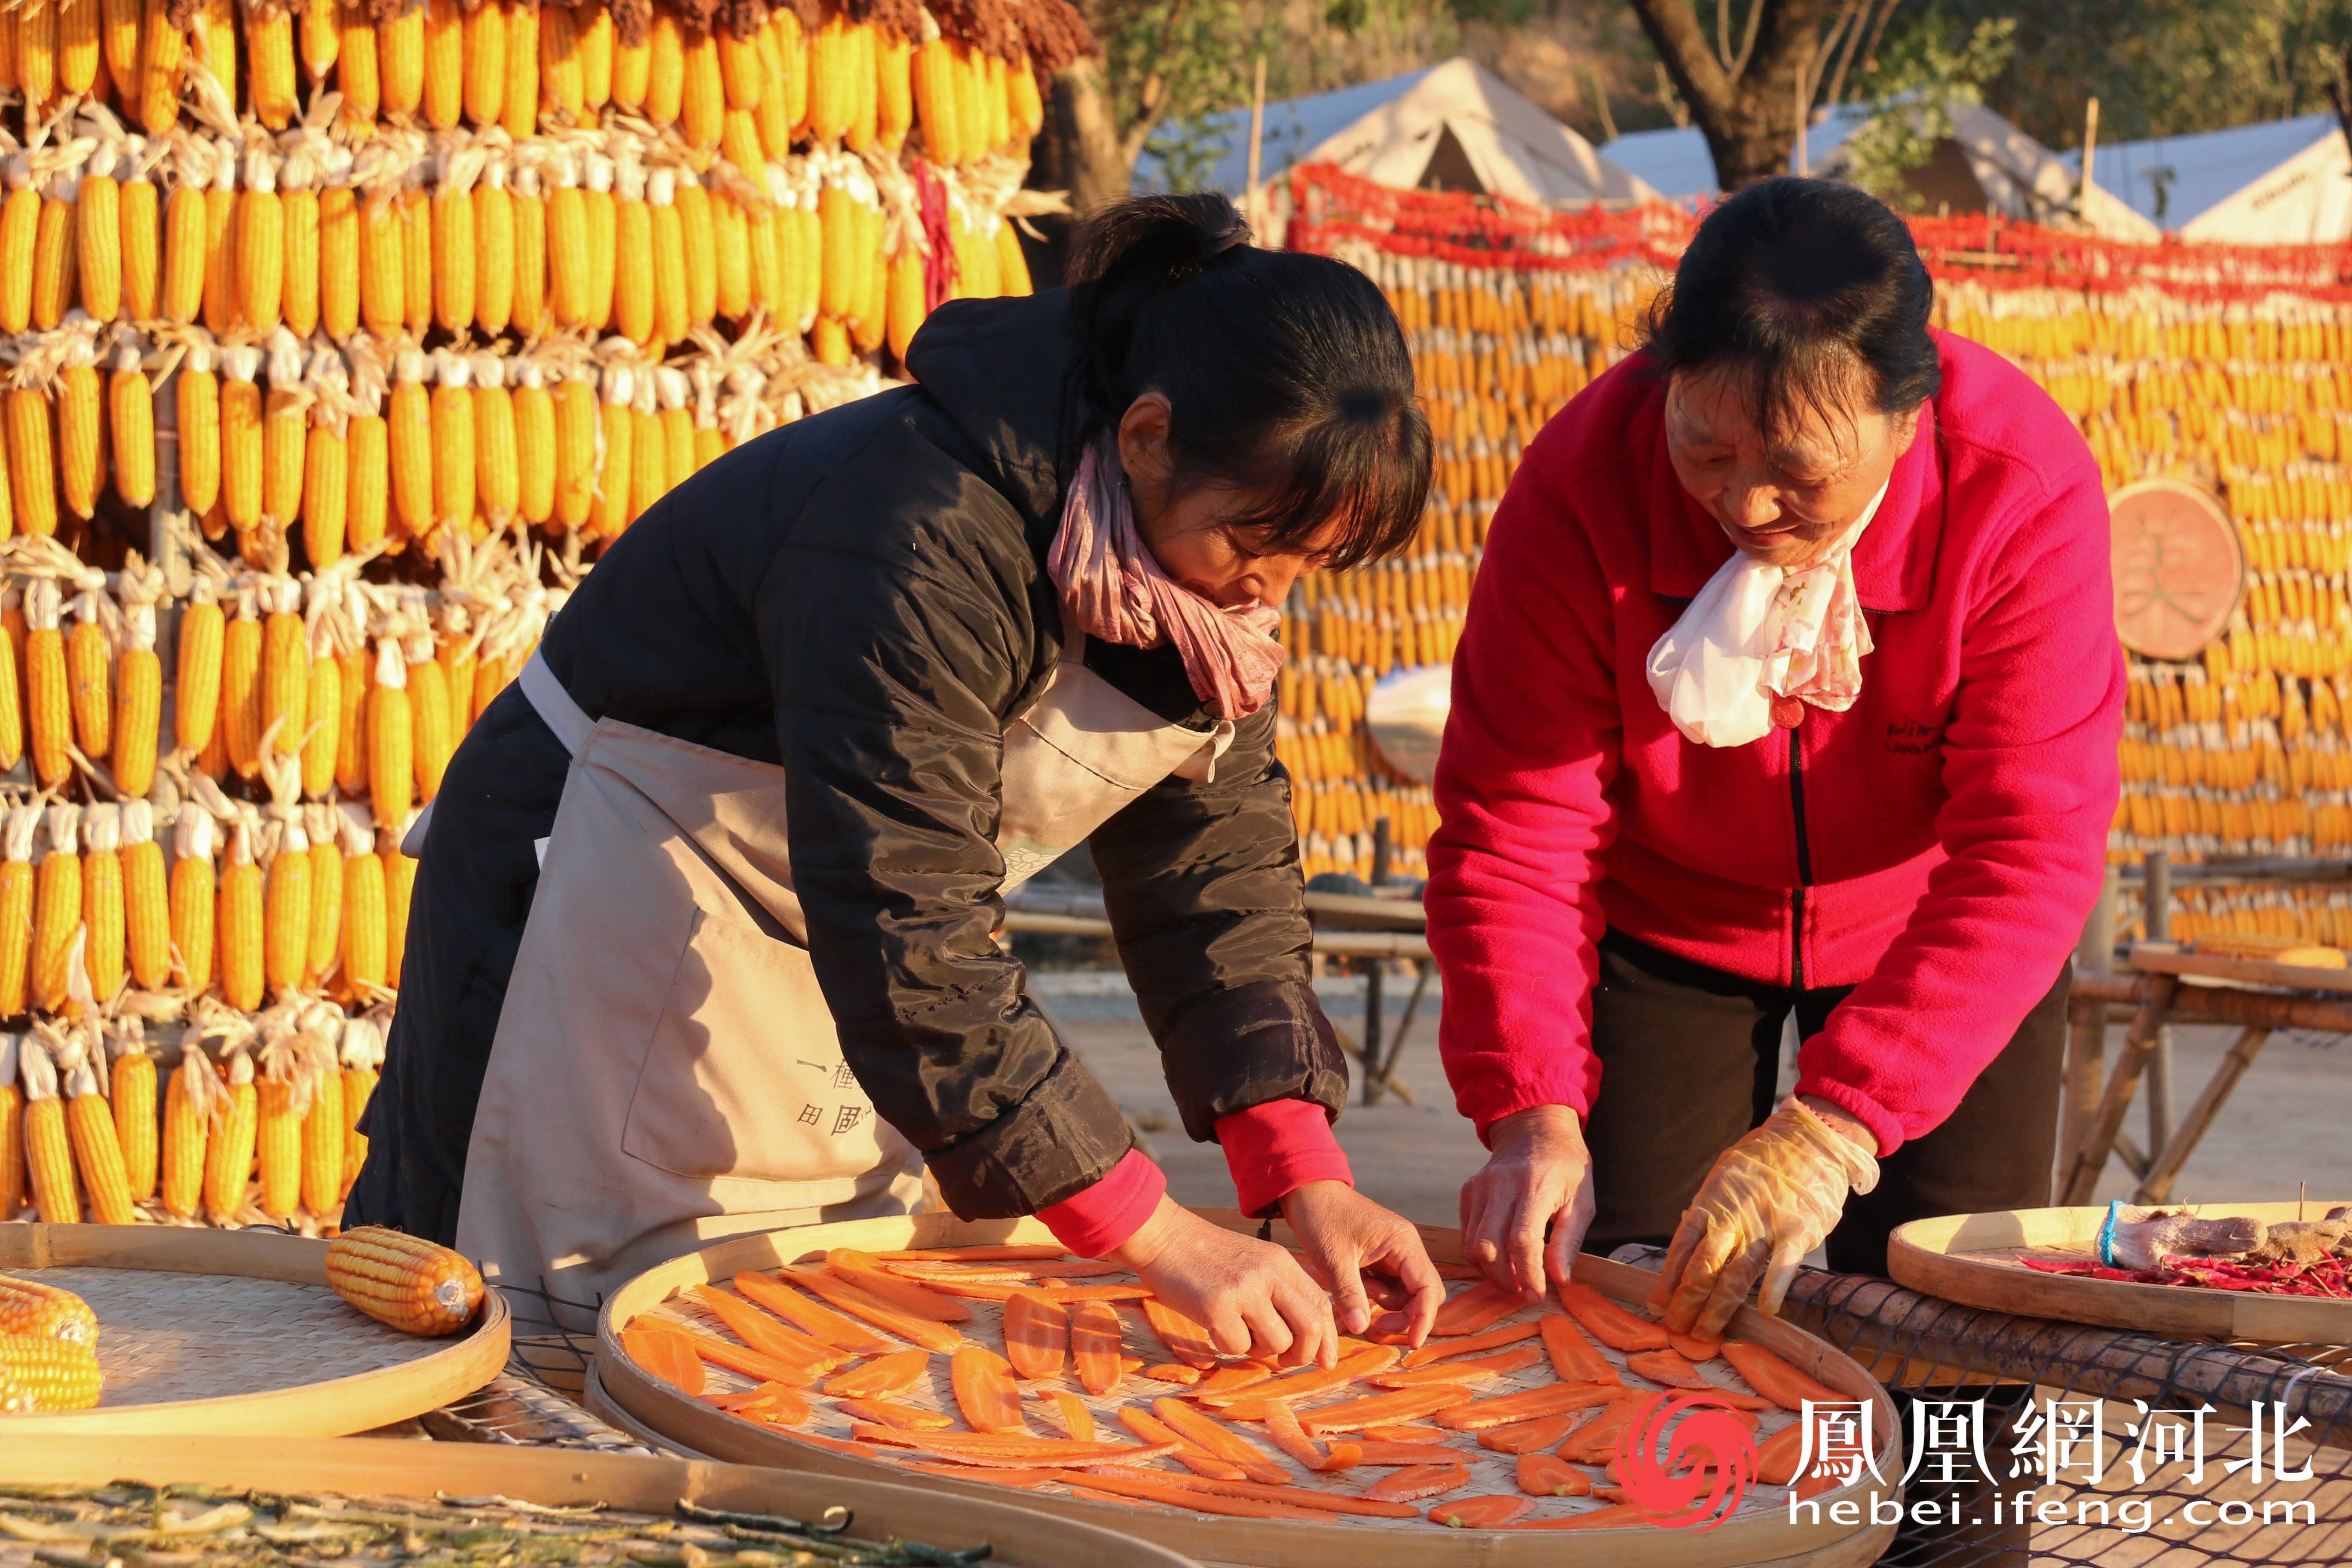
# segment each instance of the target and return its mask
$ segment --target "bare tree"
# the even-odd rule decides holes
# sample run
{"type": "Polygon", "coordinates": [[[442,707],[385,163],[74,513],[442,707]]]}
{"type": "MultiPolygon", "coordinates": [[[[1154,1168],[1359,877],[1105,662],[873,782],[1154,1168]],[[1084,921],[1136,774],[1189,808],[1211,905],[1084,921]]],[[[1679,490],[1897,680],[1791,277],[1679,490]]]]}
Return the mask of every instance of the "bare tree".
{"type": "Polygon", "coordinates": [[[1834,17],[1841,32],[1858,31],[1857,6],[1849,0],[1749,0],[1743,26],[1735,26],[1729,0],[1716,0],[1716,38],[1710,42],[1693,0],[1628,0],[1680,97],[1706,138],[1720,186],[1727,191],[1786,171],[1796,138],[1810,117],[1825,56],[1823,19],[1834,17]]]}

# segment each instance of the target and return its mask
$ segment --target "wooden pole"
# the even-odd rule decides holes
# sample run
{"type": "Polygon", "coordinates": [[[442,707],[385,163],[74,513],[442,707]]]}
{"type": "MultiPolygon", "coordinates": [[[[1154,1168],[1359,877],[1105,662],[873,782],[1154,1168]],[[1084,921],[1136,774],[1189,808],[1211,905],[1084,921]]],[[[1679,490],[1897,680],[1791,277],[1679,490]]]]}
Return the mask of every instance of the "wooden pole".
{"type": "MultiPolygon", "coordinates": [[[[2152,1152],[2162,1151],[2171,1139],[2174,1120],[2172,1079],[2173,1037],[2169,1024],[2158,1028],[2147,1067],[2147,1148],[2152,1152]]],[[[2152,943],[2168,942],[2171,886],[2168,854],[2156,849],[2146,856],[2143,889],[2146,940],[2152,943]]]]}
{"type": "Polygon", "coordinates": [[[1258,233],[1263,224],[1260,192],[1265,70],[1265,54],[1260,51],[1255,64],[1247,164],[1246,206],[1244,216],[1261,244],[1264,237],[1258,233]]]}
{"type": "Polygon", "coordinates": [[[2116,1062],[2109,1072],[2105,1093],[2057,1200],[2063,1206],[2090,1203],[2105,1164],[2115,1144],[2142,1072],[2179,984],[2176,976],[2156,975],[2149,977],[2136,1016],[2126,1036],[2116,1062]]]}
{"type": "Polygon", "coordinates": [[[2078,196],[2078,216],[2088,226],[2089,195],[2093,185],[2099,110],[2099,100],[2095,95],[2087,99],[2080,193],[2078,196]]]}

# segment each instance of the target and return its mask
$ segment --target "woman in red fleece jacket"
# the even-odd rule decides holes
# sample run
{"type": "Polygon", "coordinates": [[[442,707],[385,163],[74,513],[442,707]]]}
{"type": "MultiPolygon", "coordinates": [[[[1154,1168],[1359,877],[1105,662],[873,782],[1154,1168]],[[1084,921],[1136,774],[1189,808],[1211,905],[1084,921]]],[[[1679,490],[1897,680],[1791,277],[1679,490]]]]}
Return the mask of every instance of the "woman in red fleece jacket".
{"type": "Polygon", "coordinates": [[[1933,287],[1902,222],[1866,195],[1821,182],[1776,178],[1733,196],[1701,225],[1638,353],[1593,383],[1537,437],[1495,516],[1459,655],[1436,791],[1444,824],[1430,847],[1429,934],[1446,987],[1441,1048],[1458,1101],[1492,1152],[1462,1196],[1467,1254],[1501,1284],[1538,1294],[1580,1248],[1672,1239],[1659,1299],[1675,1326],[1717,1330],[1757,1282],[1772,1311],[1801,1257],[1826,1238],[1833,1268],[1882,1271],[1888,1229],[1924,1215],[2046,1203],[2069,954],[2098,888],[2117,783],[2125,672],[2111,620],[2107,515],[2098,470],[2067,416],[2006,360],[1928,326],[1933,287]],[[1802,1040],[1796,1092],[1774,1110],[1780,1038],[1792,1011],[1802,1040]]]}

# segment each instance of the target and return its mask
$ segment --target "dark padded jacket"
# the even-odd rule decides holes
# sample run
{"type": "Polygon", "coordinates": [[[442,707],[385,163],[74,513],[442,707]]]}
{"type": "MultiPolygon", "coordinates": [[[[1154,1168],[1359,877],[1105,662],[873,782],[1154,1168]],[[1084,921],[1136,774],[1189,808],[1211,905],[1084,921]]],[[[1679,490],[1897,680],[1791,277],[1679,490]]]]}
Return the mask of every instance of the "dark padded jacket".
{"type": "MultiPolygon", "coordinates": [[[[919,386],[870,397],[765,436],[716,462],[664,499],[612,547],[548,630],[546,662],[584,710],[788,769],[789,850],[815,969],[849,1065],[882,1115],[922,1151],[950,1206],[966,1217],[1022,1215],[1067,1198],[1104,1175],[1131,1144],[1124,1116],[1025,996],[1022,967],[991,939],[1000,917],[999,773],[1003,727],[1041,692],[1063,643],[1056,595],[1044,566],[1087,415],[1080,387],[1080,341],[1064,293],[948,305],[925,324],[908,355],[919,386]]],[[[1286,776],[1273,756],[1272,703],[1241,724],[1211,784],[1172,778],[1138,798],[1091,838],[1120,953],[1191,1135],[1205,1141],[1220,1117],[1267,1100],[1304,1097],[1336,1111],[1346,1092],[1346,1066],[1307,981],[1307,926],[1286,776]]],[[[1089,668],[1169,721],[1209,727],[1176,653],[1089,644],[1089,668]]]]}

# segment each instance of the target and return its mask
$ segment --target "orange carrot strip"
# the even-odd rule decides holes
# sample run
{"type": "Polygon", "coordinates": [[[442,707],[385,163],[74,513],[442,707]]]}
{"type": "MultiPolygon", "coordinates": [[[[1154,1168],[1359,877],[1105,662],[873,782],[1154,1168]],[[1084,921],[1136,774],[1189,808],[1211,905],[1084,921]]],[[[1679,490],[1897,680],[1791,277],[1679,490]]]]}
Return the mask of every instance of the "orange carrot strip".
{"type": "Polygon", "coordinates": [[[1723,1342],[1722,1356],[1758,1394],[1786,1409],[1798,1412],[1807,1399],[1821,1403],[1852,1403],[1852,1397],[1831,1388],[1765,1348],[1748,1342],[1727,1340],[1723,1342]]]}
{"type": "Polygon", "coordinates": [[[934,1289],[942,1282],[1017,1285],[1026,1283],[1030,1277],[1025,1268],[1017,1264],[955,1266],[942,1263],[877,1261],[877,1266],[890,1274],[934,1289]]]}
{"type": "Polygon", "coordinates": [[[1520,1455],[1517,1462],[1516,1480],[1520,1489],[1533,1496],[1555,1497],[1577,1497],[1591,1495],[1593,1482],[1587,1474],[1552,1453],[1530,1452],[1520,1455]]]}
{"type": "Polygon", "coordinates": [[[1089,1441],[1095,1438],[1096,1426],[1092,1411],[1078,1396],[1064,1389],[1047,1391],[1050,1405],[1055,1417],[1064,1427],[1066,1434],[1072,1440],[1089,1441]]]}
{"type": "Polygon", "coordinates": [[[1035,1293],[1024,1292],[1013,1295],[1006,1302],[1002,1323],[1006,1355],[1017,1374],[1025,1380],[1059,1376],[1063,1369],[1068,1349],[1069,1318],[1067,1309],[1035,1293]]]}
{"type": "Polygon", "coordinates": [[[765,1384],[751,1392],[750,1396],[733,1406],[730,1412],[742,1418],[780,1426],[797,1426],[809,1420],[814,1413],[807,1401],[793,1390],[775,1384],[765,1384]]]}
{"type": "Polygon", "coordinates": [[[904,1468],[952,1479],[983,1482],[1015,1488],[1028,1489],[1067,1479],[1063,1472],[1040,1468],[1024,1469],[973,1468],[947,1463],[909,1462],[904,1468]]]}
{"type": "Polygon", "coordinates": [[[1380,1500],[1368,1494],[1360,1496],[1246,1481],[1222,1481],[1184,1475],[1169,1475],[1162,1478],[1173,1486],[1219,1496],[1243,1498],[1328,1513],[1393,1519],[1418,1517],[1419,1510],[1409,1505],[1380,1500]]]}
{"type": "Polygon", "coordinates": [[[1211,1479],[1234,1480],[1248,1479],[1240,1467],[1221,1458],[1196,1443],[1185,1438],[1148,1412],[1133,1405],[1122,1407],[1118,1414],[1120,1423],[1147,1445],[1176,1444],[1175,1456],[1180,1463],[1195,1473],[1211,1479]]]}
{"type": "Polygon", "coordinates": [[[1559,1518],[1502,1525],[1497,1528],[1519,1531],[1562,1531],[1592,1529],[1602,1530],[1643,1527],[1656,1528],[1655,1521],[1633,1506],[1620,1504],[1559,1518]]]}
{"type": "Polygon", "coordinates": [[[1798,1463],[1803,1446],[1803,1424],[1801,1420],[1784,1428],[1758,1446],[1756,1457],[1756,1476],[1764,1483],[1776,1486],[1787,1486],[1796,1479],[1798,1463]]]}
{"type": "Polygon", "coordinates": [[[1366,1380],[1374,1387],[1391,1389],[1433,1385],[1438,1384],[1475,1384],[1522,1371],[1545,1360],[1543,1350],[1531,1346],[1507,1351],[1493,1356],[1448,1361],[1426,1365],[1417,1370],[1382,1373],[1366,1380]]]}
{"type": "Polygon", "coordinates": [[[1640,1401],[1627,1398],[1609,1405],[1581,1426],[1556,1450],[1562,1458],[1588,1464],[1605,1465],[1614,1461],[1625,1425],[1640,1401]]]}
{"type": "Polygon", "coordinates": [[[1538,1325],[1556,1373],[1562,1382],[1615,1384],[1622,1381],[1617,1371],[1577,1326],[1575,1320],[1562,1314],[1549,1313],[1541,1318],[1538,1325]]]}
{"type": "Polygon", "coordinates": [[[849,1359],[845,1352],[788,1327],[775,1318],[737,1296],[708,1284],[692,1288],[689,1294],[749,1346],[765,1353],[809,1363],[813,1371],[827,1371],[849,1359]]]}
{"type": "Polygon", "coordinates": [[[828,1250],[824,1265],[829,1271],[904,1311],[948,1324],[968,1321],[973,1317],[970,1309],[886,1270],[868,1254],[843,1247],[828,1250]]]}
{"type": "Polygon", "coordinates": [[[1482,1280],[1446,1301],[1438,1312],[1431,1331],[1432,1336],[1453,1337],[1476,1334],[1528,1304],[1522,1297],[1482,1280]]]}
{"type": "Polygon", "coordinates": [[[854,1420],[918,1431],[950,1429],[953,1425],[952,1418],[943,1414],[887,1400],[851,1397],[837,1400],[836,1408],[854,1420]]]}
{"type": "Polygon", "coordinates": [[[1504,1325],[1487,1331],[1465,1338],[1454,1338],[1443,1343],[1431,1343],[1407,1352],[1402,1363],[1403,1370],[1411,1371],[1430,1363],[1501,1348],[1536,1336],[1540,1330],[1538,1322],[1504,1325]]]}
{"type": "Polygon", "coordinates": [[[1147,1322],[1175,1361],[1206,1371],[1216,1365],[1220,1356],[1202,1326],[1154,1299],[1146,1299],[1141,1305],[1147,1322]]]}
{"type": "Polygon", "coordinates": [[[1714,1359],[1720,1354],[1722,1342],[1720,1339],[1709,1340],[1668,1329],[1669,1346],[1695,1364],[1714,1359]]]}
{"type": "Polygon", "coordinates": [[[1275,1374],[1266,1368],[1255,1362],[1236,1362],[1222,1365],[1203,1376],[1194,1384],[1192,1397],[1201,1399],[1265,1383],[1275,1374]]]}
{"type": "Polygon", "coordinates": [[[1332,1369],[1307,1368],[1233,1394],[1198,1398],[1201,1403],[1231,1419],[1247,1421],[1262,1420],[1272,1404],[1289,1402],[1342,1387],[1360,1379],[1382,1373],[1394,1365],[1400,1354],[1394,1347],[1373,1346],[1343,1358],[1332,1369]]]}
{"type": "Polygon", "coordinates": [[[981,1432],[1024,1432],[1020,1391],[1013,1379],[1010,1363],[993,1352],[979,1346],[966,1346],[955,1352],[950,1359],[950,1380],[955,1399],[968,1425],[981,1432]]]}
{"type": "Polygon", "coordinates": [[[1362,1447],[1356,1443],[1335,1443],[1320,1450],[1299,1425],[1297,1415],[1287,1405],[1276,1405],[1269,1410],[1265,1424],[1270,1439],[1294,1460],[1317,1472],[1335,1472],[1351,1468],[1361,1459],[1362,1447]]]}
{"type": "Polygon", "coordinates": [[[963,1345],[962,1336],[952,1326],[905,1310],[842,1279],[821,1273],[793,1270],[785,1275],[791,1284],[806,1289],[847,1313],[933,1352],[950,1353],[963,1345]]]}
{"type": "Polygon", "coordinates": [[[1456,1462],[1410,1467],[1397,1470],[1362,1493],[1366,1499],[1381,1501],[1408,1501],[1431,1497],[1459,1489],[1468,1483],[1471,1474],[1466,1467],[1456,1462]]]}
{"type": "Polygon", "coordinates": [[[1074,1488],[1145,1500],[1195,1511],[1258,1519],[1276,1519],[1324,1522],[1324,1516],[1299,1507],[1191,1489],[1163,1476],[1148,1478],[1131,1473],[1107,1474],[1097,1470],[1086,1470],[1059,1478],[1074,1488]]]}
{"type": "Polygon", "coordinates": [[[852,1426],[853,1437],[882,1444],[894,1450],[921,1453],[975,1467],[1024,1468],[1076,1468],[1115,1464],[1139,1464],[1175,1453],[1169,1446],[1097,1445],[1097,1453],[1045,1451],[1019,1445],[995,1449],[953,1447],[948,1440],[958,1434],[911,1433],[898,1428],[859,1424],[852,1426]]]}
{"type": "Polygon", "coordinates": [[[870,1444],[859,1441],[836,1439],[812,1433],[794,1432],[790,1434],[795,1440],[825,1448],[829,1450],[877,1460],[889,1457],[870,1444]]]}
{"type": "Polygon", "coordinates": [[[872,1398],[902,1392],[922,1380],[929,1369],[930,1353],[920,1350],[907,1350],[886,1354],[835,1375],[823,1385],[823,1392],[831,1397],[854,1399],[872,1398]]]}
{"type": "Polygon", "coordinates": [[[1483,1430],[1476,1438],[1480,1447],[1496,1452],[1518,1454],[1554,1447],[1565,1438],[1579,1418],[1575,1412],[1537,1418],[1483,1430]]]}
{"type": "Polygon", "coordinates": [[[932,1279],[924,1282],[926,1288],[939,1296],[1003,1303],[1019,1294],[1039,1292],[1040,1287],[1025,1280],[987,1282],[955,1279],[932,1279]]]}
{"type": "Polygon", "coordinates": [[[1275,1486],[1291,1485],[1292,1476],[1255,1444],[1178,1399],[1163,1397],[1154,1401],[1153,1413],[1163,1425],[1215,1457],[1238,1467],[1250,1480],[1275,1486]]]}
{"type": "Polygon", "coordinates": [[[1587,1285],[1570,1279],[1556,1287],[1561,1305],[1600,1342],[1622,1352],[1664,1349],[1670,1343],[1664,1327],[1641,1317],[1587,1285]]]}
{"type": "Polygon", "coordinates": [[[1121,1340],[1122,1326],[1115,1310],[1105,1303],[1084,1303],[1072,1310],[1070,1339],[1073,1359],[1081,1385],[1089,1393],[1101,1396],[1117,1391],[1124,1373],[1121,1340]]]}
{"type": "Polygon", "coordinates": [[[1359,1439],[1360,1463],[1367,1467],[1400,1467],[1444,1462],[1455,1457],[1456,1450],[1443,1443],[1390,1441],[1365,1436],[1359,1439]]]}
{"type": "Polygon", "coordinates": [[[1451,1384],[1424,1389],[1397,1391],[1307,1412],[1301,1417],[1302,1428],[1318,1436],[1332,1431],[1347,1431],[1396,1420],[1413,1420],[1446,1410],[1453,1405],[1471,1403],[1474,1397],[1468,1390],[1451,1384]]]}
{"type": "Polygon", "coordinates": [[[866,1255],[882,1262],[954,1262],[971,1263],[1055,1260],[1067,1258],[1067,1250],[1057,1244],[1013,1244],[961,1247],[890,1250],[866,1255]]]}
{"type": "Polygon", "coordinates": [[[667,1324],[625,1327],[621,1334],[624,1351],[632,1362],[651,1375],[672,1384],[688,1395],[699,1395],[706,1383],[701,1363],[683,1333],[667,1324]]]}
{"type": "Polygon", "coordinates": [[[1079,1286],[1062,1286],[1049,1280],[1042,1283],[1041,1289],[1055,1299],[1066,1303],[1089,1300],[1108,1302],[1149,1300],[1152,1295],[1149,1288],[1139,1284],[1108,1284],[1079,1286]]]}
{"type": "Polygon", "coordinates": [[[789,1387],[804,1387],[814,1382],[819,1373],[806,1363],[766,1354],[701,1331],[685,1331],[678,1335],[701,1359],[764,1382],[781,1384],[789,1387]]]}
{"type": "Polygon", "coordinates": [[[1528,1499],[1491,1494],[1442,1502],[1428,1510],[1425,1517],[1432,1522],[1454,1528],[1471,1529],[1494,1529],[1509,1527],[1533,1506],[1528,1499]]]}
{"type": "Polygon", "coordinates": [[[1449,1441],[1448,1435],[1430,1425],[1398,1424],[1366,1427],[1363,1435],[1369,1438],[1399,1443],[1430,1443],[1442,1444],[1449,1441]]]}
{"type": "Polygon", "coordinates": [[[891,1344],[849,1319],[789,1288],[772,1276],[746,1271],[736,1276],[733,1283],[745,1297],[793,1323],[814,1338],[854,1354],[877,1354],[893,1349],[891,1344]]]}
{"type": "Polygon", "coordinates": [[[1435,1413],[1436,1425],[1453,1431],[1480,1431],[1490,1427],[1629,1399],[1628,1390],[1611,1385],[1553,1384],[1531,1390],[1467,1403],[1435,1413]]]}
{"type": "Polygon", "coordinates": [[[1143,1368],[1139,1374],[1149,1381],[1177,1384],[1189,1386],[1195,1385],[1203,1379],[1200,1369],[1175,1363],[1165,1363],[1143,1368]]]}
{"type": "Polygon", "coordinates": [[[1675,1388],[1712,1390],[1717,1386],[1699,1374],[1692,1363],[1675,1350],[1669,1348],[1650,1352],[1635,1352],[1628,1357],[1626,1369],[1654,1383],[1675,1388]]]}

